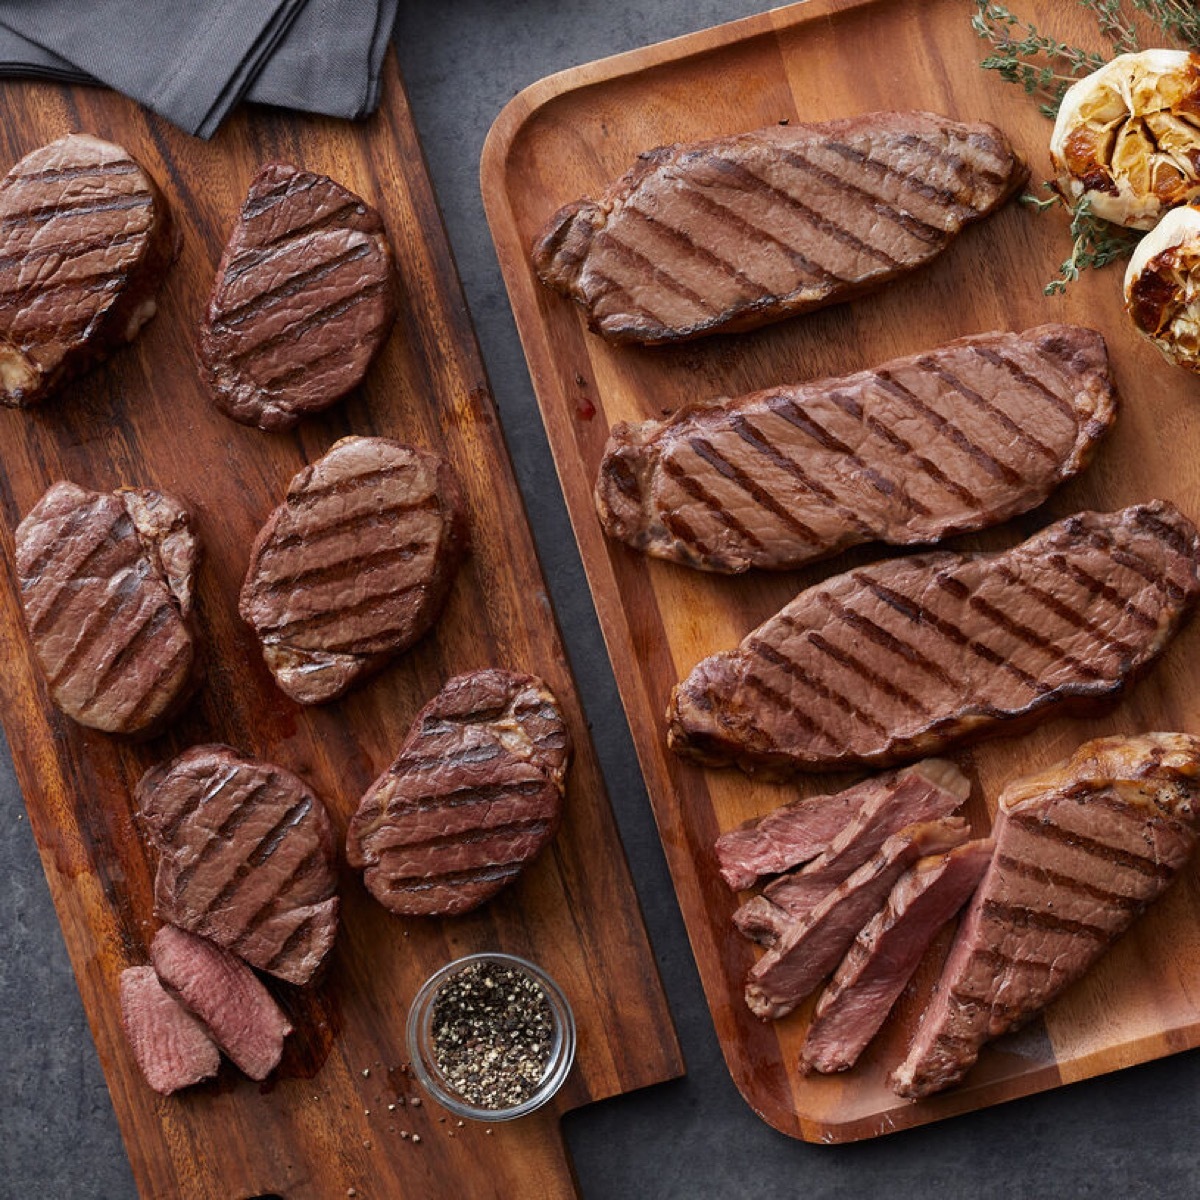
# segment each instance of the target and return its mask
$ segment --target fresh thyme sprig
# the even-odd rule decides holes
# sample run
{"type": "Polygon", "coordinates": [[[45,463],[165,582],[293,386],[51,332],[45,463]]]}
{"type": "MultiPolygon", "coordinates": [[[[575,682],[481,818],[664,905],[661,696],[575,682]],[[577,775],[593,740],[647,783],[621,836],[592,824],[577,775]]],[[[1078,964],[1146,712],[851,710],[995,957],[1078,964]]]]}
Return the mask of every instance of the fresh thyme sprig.
{"type": "Polygon", "coordinates": [[[1096,216],[1089,197],[1085,195],[1070,206],[1057,194],[1044,200],[1028,194],[1021,197],[1022,201],[1041,210],[1062,202],[1072,214],[1070,229],[1072,240],[1071,254],[1060,266],[1060,276],[1046,285],[1044,292],[1047,296],[1065,293],[1068,284],[1077,280],[1082,270],[1090,268],[1097,269],[1129,256],[1144,235],[1143,231],[1125,228],[1096,216]]]}
{"type": "Polygon", "coordinates": [[[1174,39],[1187,49],[1200,50],[1200,9],[1194,0],[1132,0],[1133,7],[1148,16],[1169,37],[1174,39]]]}
{"type": "MultiPolygon", "coordinates": [[[[1093,7],[1101,33],[1110,41],[1116,54],[1135,52],[1141,48],[1137,33],[1124,12],[1122,0],[1081,0],[1085,7],[1093,7]]],[[[1154,0],[1140,0],[1140,4],[1152,3],[1154,0]]],[[[1139,5],[1139,0],[1134,0],[1135,8],[1139,5]]]]}

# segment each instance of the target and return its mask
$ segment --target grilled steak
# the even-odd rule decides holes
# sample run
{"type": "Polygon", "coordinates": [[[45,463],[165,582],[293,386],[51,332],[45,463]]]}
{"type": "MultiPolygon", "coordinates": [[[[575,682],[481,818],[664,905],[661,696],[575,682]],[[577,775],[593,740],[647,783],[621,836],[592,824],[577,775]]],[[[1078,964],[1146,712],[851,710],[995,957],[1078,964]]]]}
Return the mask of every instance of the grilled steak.
{"type": "Polygon", "coordinates": [[[864,925],[882,906],[896,881],[919,858],[946,851],[968,840],[969,827],[962,818],[948,818],[935,822],[913,825],[890,837],[876,854],[827,895],[806,917],[788,920],[775,944],[750,970],[745,991],[747,1006],[761,1019],[778,1019],[790,1013],[838,964],[864,925]]]}
{"type": "Polygon", "coordinates": [[[187,509],[175,498],[150,489],[121,489],[114,493],[97,493],[64,481],[52,485],[16,529],[15,558],[26,622],[54,704],[79,723],[111,733],[148,734],[162,725],[188,698],[200,676],[192,610],[192,585],[199,549],[187,509]]]}
{"type": "Polygon", "coordinates": [[[252,182],[238,222],[222,257],[199,340],[199,354],[205,379],[217,407],[234,419],[267,430],[288,429],[305,414],[325,409],[359,385],[390,332],[395,315],[393,258],[379,214],[358,196],[327,177],[280,163],[266,164],[252,182]]]}
{"type": "Polygon", "coordinates": [[[949,921],[975,890],[990,860],[995,845],[990,838],[967,843],[944,854],[922,859],[896,883],[883,909],[862,929],[817,1003],[801,1054],[801,1070],[829,1073],[851,1069],[883,1023],[939,929],[949,921]]]}
{"type": "Polygon", "coordinates": [[[542,281],[576,300],[586,310],[591,328],[614,342],[667,343],[713,333],[747,329],[869,292],[937,256],[964,226],[992,212],[1020,186],[1028,173],[999,129],[981,122],[963,123],[921,112],[880,112],[826,123],[778,126],[702,143],[665,146],[648,152],[596,202],[582,200],[563,207],[533,245],[533,262],[542,281]]]}
{"type": "Polygon", "coordinates": [[[995,855],[958,930],[935,995],[916,1032],[906,1060],[893,1074],[892,1084],[902,1096],[923,1097],[960,1081],[974,1064],[985,1041],[1014,1028],[1038,1012],[1078,978],[1170,883],[1191,855],[1200,823],[1200,738],[1170,733],[1100,739],[1083,744],[1068,761],[1009,785],[1001,795],[994,829],[995,855]]]}
{"type": "Polygon", "coordinates": [[[138,1066],[150,1087],[161,1094],[166,1095],[214,1076],[219,1068],[220,1052],[200,1021],[164,989],[153,967],[139,966],[125,969],[120,975],[119,992],[123,1027],[138,1066]]]}
{"type": "Polygon", "coordinates": [[[735,573],[752,568],[792,568],[866,541],[911,545],[998,523],[1042,503],[1057,485],[1082,470],[1115,415],[1116,401],[1103,338],[1091,329],[1049,324],[1023,333],[991,333],[960,339],[940,348],[849,376],[763,391],[712,406],[683,408],[668,420],[614,426],[599,471],[594,497],[605,532],[649,554],[707,570],[735,573]]]}
{"type": "Polygon", "coordinates": [[[332,944],[337,930],[338,901],[335,895],[336,838],[324,806],[301,779],[280,768],[254,760],[222,745],[196,746],[165,766],[149,770],[135,789],[140,819],[160,857],[155,878],[155,909],[162,919],[215,941],[257,967],[295,984],[309,981],[332,944]]]}
{"type": "Polygon", "coordinates": [[[448,463],[434,454],[383,438],[347,437],[290,481],[285,502],[272,513],[254,544],[238,610],[259,636],[265,659],[279,686],[298,703],[315,704],[333,699],[416,642],[434,625],[466,548],[466,519],[459,490],[448,463]]]}
{"type": "Polygon", "coordinates": [[[347,839],[347,860],[363,871],[365,884],[379,902],[396,914],[455,915],[478,907],[510,883],[553,837],[559,825],[570,749],[569,735],[555,698],[538,678],[490,668],[455,677],[419,713],[394,763],[372,784],[351,821],[347,839]]]}
{"type": "Polygon", "coordinates": [[[805,914],[828,892],[871,856],[888,837],[909,825],[935,820],[951,815],[969,795],[969,782],[951,762],[936,759],[896,773],[889,788],[883,789],[861,809],[820,856],[797,870],[791,871],[768,884],[763,894],[794,917],[805,914]]]}
{"type": "Polygon", "coordinates": [[[998,733],[1067,700],[1083,703],[1117,695],[1129,678],[1159,656],[1197,597],[1200,533],[1168,502],[1156,501],[1111,513],[1083,513],[1057,522],[1015,548],[999,553],[932,553],[875,564],[837,576],[804,591],[734,649],[705,659],[674,691],[668,713],[670,746],[705,763],[809,770],[891,762],[936,752],[958,740],[998,733]]]}
{"type": "Polygon", "coordinates": [[[293,1028],[254,972],[235,956],[206,939],[169,925],[160,928],[151,945],[151,960],[161,981],[186,1007],[200,1019],[217,1045],[239,1068],[256,1081],[264,1079],[280,1062],[284,1039],[293,1028]]]}
{"type": "Polygon", "coordinates": [[[124,149],[86,134],[72,134],[36,150],[17,162],[0,183],[0,404],[23,407],[33,405],[131,339],[155,312],[155,293],[176,251],[169,211],[155,183],[124,149]]]}

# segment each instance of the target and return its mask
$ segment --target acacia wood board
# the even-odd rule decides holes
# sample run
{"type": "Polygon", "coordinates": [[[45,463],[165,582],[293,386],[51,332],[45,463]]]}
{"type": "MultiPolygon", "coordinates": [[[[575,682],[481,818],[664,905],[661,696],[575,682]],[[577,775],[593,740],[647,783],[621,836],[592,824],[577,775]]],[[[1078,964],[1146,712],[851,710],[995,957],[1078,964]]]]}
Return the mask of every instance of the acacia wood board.
{"type": "MultiPolygon", "coordinates": [[[[564,203],[597,195],[650,147],[727,135],[784,121],[823,120],[885,109],[922,109],[999,124],[1032,167],[1034,186],[1049,174],[1049,123],[1023,93],[977,65],[990,49],[973,34],[964,0],[810,0],[549,77],[520,93],[498,117],[485,144],[481,172],[487,215],[587,574],[712,1015],[730,1072],[746,1100],[772,1126],[795,1137],[832,1143],[870,1137],[985,1106],[1200,1044],[1200,866],[1195,866],[1089,975],[1022,1032],[992,1044],[962,1087],[919,1103],[900,1100],[885,1084],[928,1000],[950,939],[943,930],[881,1034],[854,1070],[842,1076],[803,1078],[795,1069],[813,999],[782,1022],[760,1023],[743,1004],[743,983],[757,952],[730,925],[738,899],[720,880],[711,848],[719,833],[796,797],[844,787],[855,775],[815,775],[783,785],[691,765],[666,751],[664,715],[671,689],[702,657],[734,645],[805,586],[890,552],[867,546],[802,571],[721,578],[647,557],[603,537],[591,493],[610,424],[661,417],[682,405],[860,369],[967,334],[1059,320],[1094,326],[1107,336],[1124,404],[1116,426],[1091,467],[1036,512],[998,529],[949,543],[960,548],[1010,547],[1053,519],[1087,508],[1108,510],[1161,495],[1200,518],[1200,384],[1132,333],[1121,308],[1121,268],[1088,273],[1061,298],[1042,294],[1070,247],[1066,217],[1016,204],[968,230],[934,264],[872,296],[742,334],[653,349],[610,345],[589,331],[575,304],[539,284],[528,250],[549,217],[564,203]]],[[[1159,729],[1200,731],[1200,690],[1193,669],[1200,629],[1194,622],[1119,705],[1087,718],[1048,717],[1024,737],[990,741],[953,755],[973,781],[967,811],[978,834],[986,830],[1004,782],[1062,759],[1088,736],[1159,729]]],[[[1063,40],[1103,49],[1092,16],[1049,0],[1021,0],[1019,12],[1063,40]]]]}
{"type": "Polygon", "coordinates": [[[571,1107],[681,1075],[680,1052],[609,803],[569,669],[395,60],[388,56],[381,111],[359,124],[261,110],[239,111],[210,143],[194,140],[112,92],[11,82],[0,85],[0,151],[6,164],[68,131],[90,131],[125,145],[160,183],[182,232],[181,252],[160,293],[158,314],[129,348],[37,410],[1,412],[0,645],[0,709],[39,850],[140,1193],[146,1198],[226,1200],[269,1194],[300,1200],[382,1196],[426,1200],[575,1194],[558,1118],[571,1107]],[[341,870],[342,927],[323,979],[307,989],[272,985],[296,1027],[278,1071],[260,1086],[225,1065],[216,1080],[163,1099],[143,1082],[121,1030],[117,980],[123,967],[144,962],[153,931],[153,859],[133,826],[131,790],[144,771],[199,742],[222,741],[300,773],[323,798],[341,835],[365,788],[395,755],[414,715],[451,675],[491,664],[540,674],[561,701],[575,747],[561,831],[543,855],[501,897],[471,915],[446,920],[393,917],[367,895],[356,872],[341,870]],[[303,709],[277,690],[235,605],[253,537],[298,470],[350,433],[387,435],[447,455],[465,492],[473,546],[435,630],[382,674],[331,705],[303,709]],[[287,434],[267,434],[226,420],[204,395],[192,346],[223,245],[253,174],[270,159],[290,161],[341,180],[379,208],[395,251],[401,280],[398,325],[359,394],[287,434]],[[24,632],[13,565],[13,528],[51,481],[65,477],[97,490],[138,483],[174,492],[195,508],[205,555],[198,577],[199,618],[206,649],[207,679],[195,700],[162,737],[136,744],[77,727],[53,709],[24,632]],[[421,1091],[405,1071],[404,1026],[408,1003],[429,973],[457,955],[496,948],[537,960],[561,985],[574,1009],[579,1035],[576,1066],[550,1107],[513,1123],[460,1126],[431,1101],[407,1105],[421,1091]]]}

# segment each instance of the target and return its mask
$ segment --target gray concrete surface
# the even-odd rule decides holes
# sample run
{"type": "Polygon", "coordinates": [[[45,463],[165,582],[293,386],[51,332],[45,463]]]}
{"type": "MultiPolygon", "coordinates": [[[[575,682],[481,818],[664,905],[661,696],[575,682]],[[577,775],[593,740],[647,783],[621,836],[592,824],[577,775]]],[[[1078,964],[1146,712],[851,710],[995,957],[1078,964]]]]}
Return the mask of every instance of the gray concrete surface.
{"type": "MultiPolygon", "coordinates": [[[[400,60],[560,619],[566,636],[689,1067],[687,1078],[569,1115],[564,1126],[585,1200],[703,1200],[746,1195],[834,1200],[855,1197],[1196,1197],[1195,1132],[1200,1114],[1200,1058],[1192,1053],[869,1144],[836,1148],[802,1145],[776,1134],[758,1119],[733,1089],[716,1043],[577,556],[485,221],[478,186],[478,161],[484,137],[497,112],[521,87],[552,71],[756,11],[756,0],[512,0],[405,0],[396,36],[400,60]]],[[[0,941],[0,1197],[131,1200],[135,1190],[15,783],[5,755],[0,767],[0,941]]]]}

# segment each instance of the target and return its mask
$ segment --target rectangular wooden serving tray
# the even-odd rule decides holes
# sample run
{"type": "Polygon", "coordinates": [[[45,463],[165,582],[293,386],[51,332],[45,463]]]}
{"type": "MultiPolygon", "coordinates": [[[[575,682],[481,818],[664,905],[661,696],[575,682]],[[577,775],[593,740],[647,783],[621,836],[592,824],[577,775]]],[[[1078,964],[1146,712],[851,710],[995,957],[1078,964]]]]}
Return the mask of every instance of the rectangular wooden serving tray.
{"type": "MultiPolygon", "coordinates": [[[[1060,299],[1042,295],[1069,247],[1066,218],[1015,204],[970,230],[933,265],[873,296],[748,333],[655,350],[610,346],[587,330],[580,310],[536,281],[528,251],[535,236],[559,205],[599,193],[649,147],[730,134],[782,121],[821,120],[884,109],[923,109],[1001,125],[1032,166],[1034,187],[1047,173],[1050,124],[1023,93],[977,65],[988,49],[973,33],[965,0],[813,0],[554,75],[519,94],[496,120],[483,152],[482,177],[487,213],[544,420],[703,984],[729,1069],[747,1101],[776,1129],[812,1141],[849,1141],[924,1123],[1200,1044],[1200,867],[1191,869],[1163,901],[1081,982],[1024,1031],[992,1046],[961,1088],[918,1104],[900,1100],[885,1085],[929,996],[949,940],[944,932],[882,1033],[852,1073],[804,1080],[795,1068],[812,1003],[780,1023],[762,1024],[742,1001],[743,980],[756,954],[729,922],[738,901],[717,876],[711,846],[720,832],[793,798],[846,785],[854,777],[813,776],[787,786],[752,780],[735,770],[706,771],[666,751],[663,716],[671,688],[701,657],[732,646],[805,586],[883,553],[867,547],[805,571],[724,579],[651,559],[604,538],[593,508],[592,489],[610,424],[659,417],[681,405],[864,368],[974,332],[1063,320],[1097,327],[1107,336],[1125,404],[1115,429],[1088,471],[1031,516],[955,545],[993,549],[1012,545],[1051,520],[1085,508],[1110,509],[1161,495],[1200,518],[1200,387],[1132,333],[1121,308],[1121,268],[1089,274],[1060,299]]],[[[1026,737],[989,742],[954,756],[974,782],[967,813],[983,833],[1003,782],[1061,759],[1091,735],[1159,729],[1200,730],[1200,691],[1192,669],[1200,643],[1200,626],[1193,623],[1121,705],[1094,719],[1048,719],[1026,737]]],[[[1094,21],[1070,6],[1022,0],[1020,12],[1067,41],[1099,43],[1094,21]]]]}
{"type": "Polygon", "coordinates": [[[0,412],[0,564],[0,709],[35,836],[139,1189],[144,1198],[234,1200],[266,1193],[302,1200],[359,1194],[424,1200],[575,1194],[558,1118],[568,1108],[682,1074],[680,1053],[620,841],[555,621],[394,57],[388,56],[380,113],[359,124],[261,110],[239,111],[210,143],[199,142],[109,91],[12,82],[0,85],[0,155],[6,164],[67,131],[90,131],[124,145],[161,184],[182,234],[182,249],[160,292],[158,313],[132,346],[36,410],[0,412]],[[226,1066],[216,1081],[163,1099],[141,1079],[121,1029],[116,981],[123,967],[143,962],[154,929],[151,856],[132,824],[131,789],[144,771],[199,742],[222,741],[301,773],[325,801],[340,835],[366,786],[392,760],[417,710],[455,673],[493,664],[541,674],[562,703],[575,747],[562,828],[552,846],[501,897],[471,915],[447,920],[394,918],[367,895],[356,872],[341,872],[342,926],[325,978],[310,988],[275,987],[295,1026],[280,1069],[261,1087],[226,1066]],[[435,449],[448,457],[465,493],[473,548],[434,632],[382,674],[332,705],[303,709],[277,690],[235,606],[252,539],[298,470],[348,434],[379,434],[435,449]],[[197,698],[163,736],[138,745],[82,729],[55,712],[25,636],[13,566],[13,529],[49,483],[62,477],[105,491],[121,484],[155,485],[194,505],[205,552],[197,584],[208,677],[197,698]],[[269,435],[225,419],[204,394],[192,347],[220,253],[254,173],[272,159],[330,174],[379,207],[397,258],[402,291],[397,327],[360,393],[288,434],[269,435]],[[563,1090],[547,1110],[493,1129],[448,1118],[435,1104],[405,1105],[420,1090],[405,1070],[404,1023],[408,1005],[424,978],[454,956],[499,948],[536,960],[558,980],[573,1006],[579,1032],[577,1063],[563,1090]]]}

